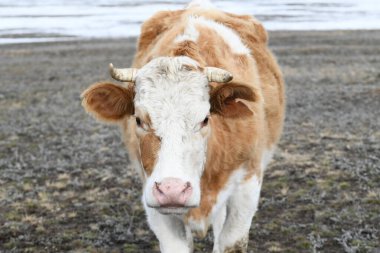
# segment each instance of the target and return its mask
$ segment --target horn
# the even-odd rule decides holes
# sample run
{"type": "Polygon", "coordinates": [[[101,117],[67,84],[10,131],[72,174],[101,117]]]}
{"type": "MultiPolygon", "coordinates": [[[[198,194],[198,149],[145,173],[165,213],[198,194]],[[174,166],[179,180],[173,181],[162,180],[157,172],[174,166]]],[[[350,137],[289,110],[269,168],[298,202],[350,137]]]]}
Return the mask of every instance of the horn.
{"type": "Polygon", "coordinates": [[[233,79],[233,75],[229,72],[225,70],[219,68],[211,67],[206,67],[204,72],[207,76],[209,82],[215,82],[226,83],[232,80],[233,79]]]}
{"type": "Polygon", "coordinates": [[[133,68],[124,68],[120,69],[118,68],[114,68],[112,63],[109,64],[110,73],[113,79],[123,82],[135,82],[138,70],[139,69],[133,68]]]}

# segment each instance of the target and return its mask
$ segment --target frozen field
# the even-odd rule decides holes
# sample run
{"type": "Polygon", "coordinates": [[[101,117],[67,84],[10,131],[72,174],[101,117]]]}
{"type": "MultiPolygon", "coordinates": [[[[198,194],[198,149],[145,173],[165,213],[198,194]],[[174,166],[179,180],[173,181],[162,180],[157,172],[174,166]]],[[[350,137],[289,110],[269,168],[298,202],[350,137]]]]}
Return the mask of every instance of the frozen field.
{"type": "MultiPolygon", "coordinates": [[[[77,41],[0,46],[0,253],[112,252],[135,253],[158,253],[158,243],[147,225],[141,201],[141,182],[134,170],[128,167],[128,159],[117,127],[99,124],[81,108],[80,93],[92,83],[110,78],[107,69],[108,62],[129,66],[135,52],[136,39],[128,39],[77,41]]],[[[270,47],[276,55],[283,70],[287,85],[287,112],[284,133],[274,158],[265,174],[259,207],[250,231],[249,253],[380,253],[380,221],[380,73],[380,31],[316,31],[312,32],[276,31],[270,33],[270,47]]],[[[212,252],[212,232],[203,240],[195,240],[195,253],[212,252]]]]}

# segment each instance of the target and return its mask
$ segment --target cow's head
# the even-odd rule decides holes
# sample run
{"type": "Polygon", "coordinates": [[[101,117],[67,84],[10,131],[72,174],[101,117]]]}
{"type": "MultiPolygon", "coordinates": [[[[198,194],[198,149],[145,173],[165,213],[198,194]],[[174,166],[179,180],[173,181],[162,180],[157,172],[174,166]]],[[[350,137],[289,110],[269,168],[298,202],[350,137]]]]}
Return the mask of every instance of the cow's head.
{"type": "Polygon", "coordinates": [[[206,161],[208,139],[212,130],[213,118],[217,115],[225,117],[237,117],[251,112],[248,107],[246,101],[251,101],[255,99],[253,90],[245,85],[232,83],[218,84],[215,88],[209,85],[210,81],[229,82],[233,77],[226,71],[214,68],[201,68],[197,62],[187,57],[160,57],[151,61],[140,69],[111,69],[112,76],[118,80],[133,82],[128,87],[107,83],[96,83],[82,93],[83,103],[84,108],[98,119],[109,122],[121,122],[127,119],[129,124],[136,124],[135,133],[137,137],[140,159],[146,179],[143,199],[146,205],[157,209],[162,213],[182,213],[193,207],[198,206],[200,201],[200,181],[206,161]]]}

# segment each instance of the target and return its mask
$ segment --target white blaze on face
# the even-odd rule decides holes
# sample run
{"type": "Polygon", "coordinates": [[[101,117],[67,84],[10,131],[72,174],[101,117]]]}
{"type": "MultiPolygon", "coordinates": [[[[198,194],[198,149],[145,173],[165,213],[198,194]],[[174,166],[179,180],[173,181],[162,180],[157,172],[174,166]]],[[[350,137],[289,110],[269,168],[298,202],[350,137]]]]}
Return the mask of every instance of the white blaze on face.
{"type": "Polygon", "coordinates": [[[144,199],[148,206],[159,206],[152,193],[155,182],[159,183],[166,178],[177,178],[190,183],[193,188],[191,197],[186,201],[186,206],[195,206],[199,204],[200,198],[200,178],[202,174],[206,155],[208,127],[201,128],[203,120],[208,116],[210,108],[209,97],[209,89],[207,77],[198,69],[198,63],[187,57],[161,57],[153,60],[139,70],[136,82],[136,89],[135,104],[136,110],[145,112],[149,115],[154,133],[161,139],[161,144],[152,173],[147,179],[144,191],[144,199]]]}

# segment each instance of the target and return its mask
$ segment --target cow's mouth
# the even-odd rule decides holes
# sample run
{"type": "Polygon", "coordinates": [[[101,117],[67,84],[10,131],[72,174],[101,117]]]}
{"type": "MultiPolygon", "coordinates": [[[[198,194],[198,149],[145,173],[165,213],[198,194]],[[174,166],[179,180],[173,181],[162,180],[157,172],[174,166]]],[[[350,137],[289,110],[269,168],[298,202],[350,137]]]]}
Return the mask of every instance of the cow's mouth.
{"type": "Polygon", "coordinates": [[[162,214],[168,214],[166,215],[173,214],[177,214],[179,215],[184,214],[188,212],[189,208],[183,207],[161,207],[156,209],[162,214]]]}
{"type": "Polygon", "coordinates": [[[181,215],[187,213],[191,208],[195,208],[195,206],[148,206],[155,209],[162,214],[169,215],[181,215]]]}

